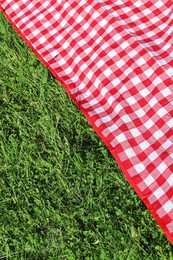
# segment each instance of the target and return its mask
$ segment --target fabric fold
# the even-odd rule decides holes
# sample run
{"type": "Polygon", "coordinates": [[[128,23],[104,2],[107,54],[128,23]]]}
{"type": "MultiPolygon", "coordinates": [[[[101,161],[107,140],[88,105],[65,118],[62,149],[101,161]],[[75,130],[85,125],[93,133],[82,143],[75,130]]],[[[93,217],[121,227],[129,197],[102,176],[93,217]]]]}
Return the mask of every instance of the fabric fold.
{"type": "Polygon", "coordinates": [[[95,130],[105,143],[109,149],[128,180],[150,211],[172,244],[173,242],[173,136],[173,80],[170,74],[172,70],[173,37],[171,31],[172,18],[168,10],[173,9],[173,3],[157,1],[152,7],[151,1],[136,1],[137,6],[130,1],[123,1],[124,5],[121,5],[122,1],[107,1],[85,0],[49,1],[43,0],[39,2],[35,0],[2,0],[1,8],[7,18],[18,32],[41,60],[61,83],[75,103],[79,107],[95,130]],[[147,17],[147,23],[151,23],[149,29],[154,35],[150,38],[144,36],[149,27],[143,28],[145,24],[145,17],[147,17]],[[158,28],[154,21],[160,19],[165,25],[158,28]],[[160,37],[160,43],[156,37],[160,37]],[[154,15],[156,20],[152,20],[154,15]],[[162,11],[158,12],[160,7],[162,11]]]}
{"type": "Polygon", "coordinates": [[[173,32],[173,6],[171,1],[154,1],[152,2],[147,0],[141,1],[131,1],[127,0],[123,1],[117,1],[97,0],[100,2],[104,9],[108,11],[126,31],[129,34],[137,40],[141,45],[144,48],[152,55],[165,70],[170,76],[173,76],[173,42],[172,38],[173,32]]]}

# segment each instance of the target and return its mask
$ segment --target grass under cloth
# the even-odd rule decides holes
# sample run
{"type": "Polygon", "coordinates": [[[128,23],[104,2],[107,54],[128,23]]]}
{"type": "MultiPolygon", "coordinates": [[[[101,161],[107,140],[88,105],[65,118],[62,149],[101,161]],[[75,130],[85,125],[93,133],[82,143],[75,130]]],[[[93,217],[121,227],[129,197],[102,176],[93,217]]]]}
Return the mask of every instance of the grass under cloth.
{"type": "Polygon", "coordinates": [[[170,244],[146,208],[125,179],[109,152],[81,113],[72,102],[62,87],[40,62],[7,22],[1,13],[0,16],[0,259],[10,259],[14,260],[29,259],[85,260],[94,259],[92,260],[134,259],[173,260],[173,248],[170,244]]]}

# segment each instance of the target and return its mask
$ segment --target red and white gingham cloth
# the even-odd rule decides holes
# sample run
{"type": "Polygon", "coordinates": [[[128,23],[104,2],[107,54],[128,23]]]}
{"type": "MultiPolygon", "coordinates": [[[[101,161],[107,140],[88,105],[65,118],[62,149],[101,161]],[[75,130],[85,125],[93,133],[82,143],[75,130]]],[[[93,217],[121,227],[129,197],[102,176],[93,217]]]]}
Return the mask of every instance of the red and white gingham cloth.
{"type": "Polygon", "coordinates": [[[43,62],[63,85],[68,93],[85,115],[95,130],[108,147],[126,177],[150,211],[167,236],[171,243],[173,243],[173,2],[169,0],[137,1],[74,0],[1,0],[1,9],[18,32],[43,62]]]}

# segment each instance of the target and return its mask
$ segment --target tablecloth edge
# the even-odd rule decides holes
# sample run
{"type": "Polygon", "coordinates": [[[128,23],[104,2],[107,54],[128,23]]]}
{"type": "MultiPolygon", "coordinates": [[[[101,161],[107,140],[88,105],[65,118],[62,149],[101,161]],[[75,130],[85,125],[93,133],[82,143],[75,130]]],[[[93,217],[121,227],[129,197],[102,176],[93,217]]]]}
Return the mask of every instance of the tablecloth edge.
{"type": "Polygon", "coordinates": [[[158,216],[152,206],[148,202],[146,197],[144,197],[142,193],[137,186],[130,177],[127,172],[123,164],[118,157],[114,149],[112,149],[110,145],[107,141],[106,139],[96,126],[94,122],[90,116],[87,113],[80,105],[78,101],[75,98],[70,91],[68,87],[63,81],[54,71],[48,63],[42,57],[27,39],[25,36],[18,28],[7,13],[5,11],[2,6],[0,6],[0,10],[16,31],[30,48],[36,56],[37,56],[44,66],[48,67],[47,68],[53,75],[61,84],[64,88],[67,93],[75,104],[80,110],[84,115],[94,130],[104,143],[114,158],[122,172],[139,197],[143,202],[154,218],[158,224],[165,234],[167,238],[173,246],[173,237],[171,233],[168,230],[165,225],[162,221],[158,216]]]}

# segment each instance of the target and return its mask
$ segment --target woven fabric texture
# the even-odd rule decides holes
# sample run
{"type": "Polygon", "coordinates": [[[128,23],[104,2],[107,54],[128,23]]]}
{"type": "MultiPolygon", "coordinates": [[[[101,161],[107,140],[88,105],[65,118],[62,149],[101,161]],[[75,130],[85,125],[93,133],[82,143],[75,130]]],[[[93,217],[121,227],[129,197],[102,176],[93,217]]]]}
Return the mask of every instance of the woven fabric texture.
{"type": "Polygon", "coordinates": [[[173,244],[173,2],[168,0],[158,1],[135,1],[73,0],[31,0],[1,0],[1,9],[18,32],[42,61],[62,84],[75,103],[82,111],[95,130],[105,143],[119,165],[126,177],[152,214],[169,239],[173,244]]]}

